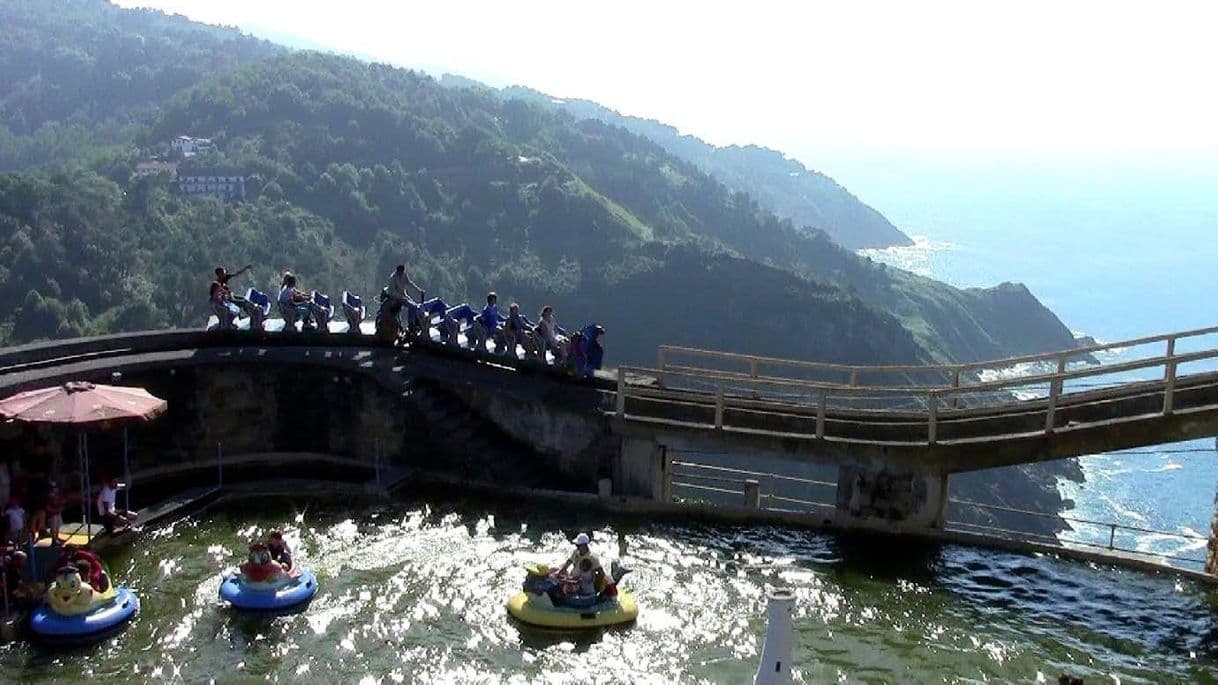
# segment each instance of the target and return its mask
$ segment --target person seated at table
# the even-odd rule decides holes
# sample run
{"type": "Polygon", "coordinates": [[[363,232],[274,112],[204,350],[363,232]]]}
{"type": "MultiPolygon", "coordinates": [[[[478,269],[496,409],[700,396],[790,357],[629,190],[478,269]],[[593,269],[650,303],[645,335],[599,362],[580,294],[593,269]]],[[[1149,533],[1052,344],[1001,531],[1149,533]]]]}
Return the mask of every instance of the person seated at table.
{"type": "Polygon", "coordinates": [[[292,559],[290,550],[280,531],[277,530],[270,533],[266,544],[270,554],[271,560],[279,563],[285,573],[292,570],[292,559]]]}

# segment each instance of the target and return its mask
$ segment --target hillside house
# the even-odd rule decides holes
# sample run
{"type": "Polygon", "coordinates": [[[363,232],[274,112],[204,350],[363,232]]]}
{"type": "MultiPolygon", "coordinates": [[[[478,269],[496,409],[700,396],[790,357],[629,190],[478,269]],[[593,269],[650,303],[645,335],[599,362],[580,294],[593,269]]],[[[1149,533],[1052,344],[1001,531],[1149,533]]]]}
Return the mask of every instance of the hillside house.
{"type": "Polygon", "coordinates": [[[178,169],[178,186],[181,193],[187,195],[206,195],[216,197],[225,201],[239,201],[245,199],[245,176],[241,170],[233,168],[211,167],[192,167],[178,169]]]}
{"type": "Polygon", "coordinates": [[[179,152],[185,157],[189,157],[200,156],[208,154],[214,150],[215,146],[213,142],[210,138],[198,138],[183,135],[175,137],[171,142],[171,145],[174,150],[179,152]]]}

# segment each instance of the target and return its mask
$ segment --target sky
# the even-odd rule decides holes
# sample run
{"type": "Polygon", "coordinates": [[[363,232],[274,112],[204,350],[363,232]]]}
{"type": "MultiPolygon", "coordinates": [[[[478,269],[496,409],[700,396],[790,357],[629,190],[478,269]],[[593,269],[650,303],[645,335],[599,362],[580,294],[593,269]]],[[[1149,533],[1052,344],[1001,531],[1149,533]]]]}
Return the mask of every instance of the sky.
{"type": "Polygon", "coordinates": [[[152,7],[210,23],[233,25],[264,36],[285,37],[402,66],[462,74],[494,85],[523,84],[560,97],[588,98],[628,114],[658,119],[716,144],[757,143],[790,152],[921,151],[1085,154],[1178,152],[1218,154],[1218,98],[1213,69],[1218,63],[1218,3],[1156,2],[874,2],[705,2],[620,0],[610,3],[541,0],[534,2],[405,2],[266,0],[118,0],[121,6],[152,7]]]}

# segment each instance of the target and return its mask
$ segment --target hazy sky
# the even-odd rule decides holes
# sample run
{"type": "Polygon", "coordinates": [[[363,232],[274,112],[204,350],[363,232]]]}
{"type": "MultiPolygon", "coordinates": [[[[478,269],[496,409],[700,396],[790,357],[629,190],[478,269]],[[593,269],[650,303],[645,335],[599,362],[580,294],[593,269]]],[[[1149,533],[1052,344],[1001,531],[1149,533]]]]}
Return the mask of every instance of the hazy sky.
{"type": "Polygon", "coordinates": [[[726,4],[622,0],[615,2],[418,2],[233,0],[119,0],[124,6],[149,6],[208,22],[232,24],[261,33],[274,32],[404,66],[460,73],[497,85],[520,83],[560,96],[589,98],[630,114],[657,118],[716,143],[760,143],[788,151],[873,148],[993,148],[1010,150],[1218,149],[1218,96],[1214,70],[1218,62],[1218,3],[1020,2],[736,2],[726,4]]]}

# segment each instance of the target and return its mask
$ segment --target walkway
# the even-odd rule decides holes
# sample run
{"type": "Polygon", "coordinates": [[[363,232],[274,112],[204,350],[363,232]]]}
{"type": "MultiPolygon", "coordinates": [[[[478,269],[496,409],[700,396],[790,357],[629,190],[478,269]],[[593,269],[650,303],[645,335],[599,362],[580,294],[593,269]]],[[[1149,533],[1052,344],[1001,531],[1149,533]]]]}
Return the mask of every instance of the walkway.
{"type": "Polygon", "coordinates": [[[1218,335],[1218,326],[1051,353],[967,365],[851,366],[812,363],[672,347],[661,348],[658,368],[619,367],[615,413],[620,432],[637,437],[666,433],[665,443],[690,448],[801,454],[831,459],[846,454],[907,461],[953,473],[1218,435],[1218,372],[1203,370],[1180,374],[1180,367],[1218,361],[1218,346],[1177,354],[1177,342],[1218,335]],[[1159,344],[1163,352],[1107,365],[1094,363],[1094,354],[1159,344]],[[1114,375],[1127,375],[1153,373],[1155,378],[1111,381],[1114,375]]]}

